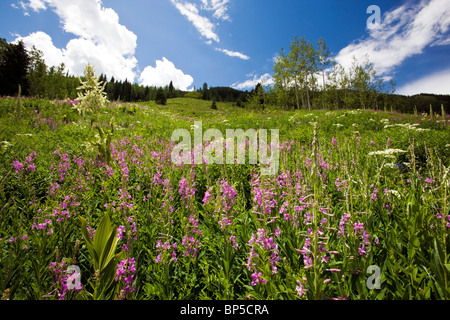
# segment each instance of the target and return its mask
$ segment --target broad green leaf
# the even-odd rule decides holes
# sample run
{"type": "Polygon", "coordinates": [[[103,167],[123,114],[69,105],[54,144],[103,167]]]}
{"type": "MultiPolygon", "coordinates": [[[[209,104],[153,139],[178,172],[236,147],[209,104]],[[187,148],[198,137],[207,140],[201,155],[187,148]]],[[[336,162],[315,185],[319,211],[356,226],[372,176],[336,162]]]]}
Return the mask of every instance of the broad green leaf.
{"type": "Polygon", "coordinates": [[[118,241],[116,228],[111,225],[109,217],[106,212],[95,232],[94,241],[91,240],[86,225],[86,220],[80,217],[80,219],[82,226],[82,234],[85,239],[86,245],[93,261],[95,269],[100,271],[100,285],[95,287],[93,297],[95,299],[104,299],[112,295],[116,269],[120,259],[124,257],[123,251],[118,254],[115,254],[118,241]]]}
{"type": "Polygon", "coordinates": [[[443,256],[442,247],[441,249],[441,244],[435,237],[434,242],[434,252],[436,255],[437,260],[438,258],[439,264],[442,264],[443,256]]]}
{"type": "Polygon", "coordinates": [[[440,287],[444,280],[443,270],[442,267],[442,263],[439,256],[438,249],[439,251],[438,246],[436,240],[435,241],[435,247],[432,254],[431,265],[431,267],[435,275],[437,280],[437,284],[438,288],[440,287]]]}
{"type": "Polygon", "coordinates": [[[383,300],[384,297],[386,293],[387,289],[388,288],[383,288],[378,294],[376,298],[378,300],[383,300]]]}
{"type": "Polygon", "coordinates": [[[418,237],[417,236],[413,236],[408,243],[408,248],[407,250],[408,258],[411,259],[415,256],[416,252],[416,250],[420,248],[420,242],[418,237]]]}
{"type": "Polygon", "coordinates": [[[111,227],[111,224],[109,218],[109,216],[106,212],[95,232],[94,241],[94,249],[98,256],[97,258],[98,266],[99,269],[102,268],[101,262],[102,256],[104,253],[103,252],[110,236],[113,230],[111,227]]]}
{"type": "Polygon", "coordinates": [[[81,228],[82,234],[86,244],[86,246],[93,260],[95,269],[99,269],[97,264],[98,260],[98,255],[94,248],[93,244],[88,231],[87,228],[87,224],[85,219],[80,216],[78,217],[82,224],[81,228]]]}
{"type": "Polygon", "coordinates": [[[114,257],[116,248],[118,240],[117,236],[117,232],[115,229],[110,235],[108,240],[105,245],[105,246],[102,250],[100,260],[100,265],[101,271],[114,257]]]}
{"type": "Polygon", "coordinates": [[[98,254],[100,259],[100,257],[103,249],[112,231],[109,216],[107,213],[105,213],[95,233],[93,245],[95,250],[98,254]]]}

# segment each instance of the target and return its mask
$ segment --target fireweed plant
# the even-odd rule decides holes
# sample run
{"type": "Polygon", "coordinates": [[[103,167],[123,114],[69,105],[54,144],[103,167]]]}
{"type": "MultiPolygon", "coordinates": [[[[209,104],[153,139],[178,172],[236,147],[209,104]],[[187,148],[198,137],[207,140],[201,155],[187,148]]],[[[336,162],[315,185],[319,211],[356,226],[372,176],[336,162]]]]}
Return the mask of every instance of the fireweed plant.
{"type": "MultiPolygon", "coordinates": [[[[78,103],[23,99],[21,117],[14,118],[15,98],[1,98],[0,103],[0,296],[12,299],[311,299],[449,299],[450,163],[450,117],[400,114],[370,110],[302,111],[267,110],[261,115],[218,102],[218,110],[211,111],[209,102],[185,98],[169,99],[166,108],[150,102],[132,106],[115,102],[99,107],[95,124],[112,138],[103,150],[86,144],[98,130],[72,107],[78,103]],[[170,139],[172,131],[181,127],[192,131],[193,120],[203,120],[204,129],[215,128],[225,132],[227,128],[278,128],[280,132],[280,167],[275,175],[262,177],[259,165],[211,164],[192,164],[174,164],[170,157],[175,144],[170,139]],[[75,276],[66,272],[69,266],[79,266],[81,283],[70,290],[68,284],[75,276]],[[370,287],[370,266],[379,267],[380,286],[370,287]],[[96,256],[90,245],[97,243],[98,252],[109,249],[109,254],[96,256]],[[104,216],[109,218],[109,234],[104,231],[104,216]]],[[[244,147],[247,159],[250,141],[244,147]]],[[[201,148],[212,147],[206,142],[201,148]]]]}

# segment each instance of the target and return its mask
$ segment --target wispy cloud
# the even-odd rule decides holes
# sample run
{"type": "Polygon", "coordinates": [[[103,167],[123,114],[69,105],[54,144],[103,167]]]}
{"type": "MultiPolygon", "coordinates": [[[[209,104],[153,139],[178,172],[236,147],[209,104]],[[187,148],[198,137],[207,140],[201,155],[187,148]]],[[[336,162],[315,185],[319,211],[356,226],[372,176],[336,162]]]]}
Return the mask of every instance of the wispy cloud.
{"type": "Polygon", "coordinates": [[[30,0],[28,4],[28,5],[33,11],[37,12],[41,10],[45,10],[46,9],[46,5],[44,1],[42,0],[30,0]]]}
{"type": "Polygon", "coordinates": [[[231,51],[226,49],[216,48],[215,50],[226,54],[227,55],[231,57],[235,57],[239,58],[243,60],[249,60],[250,58],[250,57],[242,53],[234,51],[231,51]]]}
{"type": "Polygon", "coordinates": [[[378,74],[383,75],[391,73],[395,68],[399,66],[408,58],[422,53],[425,48],[432,45],[448,45],[448,33],[450,25],[450,0],[422,0],[417,5],[405,4],[390,12],[386,12],[383,16],[380,28],[376,29],[368,29],[369,33],[369,38],[358,40],[344,48],[340,51],[336,58],[337,62],[346,67],[351,65],[352,57],[355,56],[359,61],[363,61],[367,53],[378,74]]]}
{"type": "Polygon", "coordinates": [[[206,17],[200,15],[198,9],[196,5],[188,2],[182,3],[177,0],[171,0],[171,1],[182,15],[184,15],[193,25],[202,36],[209,40],[212,40],[216,42],[220,42],[219,36],[215,33],[214,28],[214,24],[206,17]]]}
{"type": "Polygon", "coordinates": [[[228,8],[227,3],[228,5],[229,0],[201,0],[202,2],[202,9],[204,10],[211,11],[215,12],[213,14],[214,18],[219,19],[224,21],[226,20],[231,21],[231,19],[227,12],[228,8]]]}
{"type": "MultiPolygon", "coordinates": [[[[220,42],[220,38],[215,29],[215,24],[207,17],[201,14],[199,10],[212,12],[215,19],[225,21],[231,21],[231,19],[227,12],[228,10],[228,4],[230,0],[201,0],[200,10],[195,3],[189,2],[181,2],[178,0],[171,0],[172,4],[177,8],[180,13],[188,19],[202,36],[207,39],[204,43],[211,45],[214,41],[218,43],[220,42]]],[[[216,51],[221,52],[231,57],[236,57],[243,60],[249,60],[250,57],[240,52],[221,48],[215,48],[216,51]]]]}
{"type": "Polygon", "coordinates": [[[24,13],[25,16],[29,16],[30,15],[28,11],[31,6],[31,4],[30,3],[26,3],[22,1],[17,1],[17,3],[12,3],[11,6],[12,7],[16,9],[22,9],[24,13]]]}

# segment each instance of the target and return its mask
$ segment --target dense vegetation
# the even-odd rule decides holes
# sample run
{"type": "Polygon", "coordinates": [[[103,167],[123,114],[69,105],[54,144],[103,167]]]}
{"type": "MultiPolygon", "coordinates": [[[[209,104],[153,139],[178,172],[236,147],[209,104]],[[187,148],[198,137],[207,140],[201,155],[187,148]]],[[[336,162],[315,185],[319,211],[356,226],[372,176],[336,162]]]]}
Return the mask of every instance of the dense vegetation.
{"type": "Polygon", "coordinates": [[[214,111],[208,101],[183,98],[168,99],[167,106],[159,106],[153,102],[140,104],[109,103],[94,113],[78,113],[78,103],[18,98],[0,99],[0,135],[2,140],[0,174],[0,294],[11,299],[264,299],[448,299],[449,208],[450,122],[448,115],[419,116],[366,110],[346,111],[282,111],[271,108],[251,112],[220,101],[214,111]],[[278,128],[280,132],[280,169],[276,176],[260,176],[259,165],[173,165],[170,156],[175,143],[169,141],[172,131],[181,127],[192,131],[193,120],[203,120],[203,129],[216,128],[224,132],[229,128],[278,128]],[[80,267],[81,283],[69,289],[67,268],[72,265],[80,267]],[[371,290],[366,286],[372,265],[380,268],[380,286],[371,290]]]}
{"type": "MultiPolygon", "coordinates": [[[[153,86],[144,86],[125,80],[117,80],[104,74],[100,74],[100,82],[105,85],[105,91],[110,101],[134,102],[157,101],[162,103],[166,99],[185,97],[193,97],[205,100],[224,102],[233,102],[236,106],[262,110],[267,106],[275,106],[285,109],[327,109],[331,110],[367,108],[408,113],[429,113],[431,107],[433,111],[439,113],[442,107],[450,114],[450,96],[446,95],[423,94],[410,97],[395,94],[395,83],[391,81],[387,83],[377,76],[369,60],[361,62],[354,60],[351,68],[347,70],[336,64],[323,39],[317,41],[316,48],[306,39],[296,37],[291,43],[289,53],[282,49],[274,65],[274,83],[271,87],[259,82],[254,89],[246,92],[226,87],[208,87],[207,83],[193,92],[184,92],[174,87],[172,82],[161,88],[153,86]]],[[[28,53],[22,42],[16,44],[8,43],[4,39],[0,39],[0,96],[17,96],[20,84],[21,95],[44,99],[72,100],[76,98],[79,79],[65,71],[64,63],[57,67],[47,67],[44,61],[42,52],[33,47],[28,53]]]]}
{"type": "MultiPolygon", "coordinates": [[[[88,65],[82,78],[78,80],[76,94],[67,100],[21,96],[38,89],[29,70],[17,79],[15,97],[0,97],[0,294],[3,299],[165,299],[449,299],[450,165],[450,116],[444,107],[399,113],[387,102],[383,111],[376,110],[378,100],[393,97],[354,88],[335,88],[345,103],[353,103],[351,111],[330,100],[323,109],[320,98],[330,90],[316,91],[307,80],[297,87],[274,87],[269,91],[261,83],[244,99],[233,90],[204,88],[180,98],[171,84],[155,90],[155,100],[132,103],[108,101],[108,83],[88,65]],[[225,134],[228,129],[278,129],[281,141],[270,143],[269,154],[276,148],[280,149],[279,168],[275,175],[261,175],[261,164],[225,164],[209,163],[175,164],[171,157],[177,141],[170,141],[174,130],[185,129],[195,136],[195,121],[202,121],[202,132],[214,128],[225,134]]],[[[224,155],[237,141],[217,140],[205,141],[201,148],[218,156],[224,155]]],[[[247,139],[233,149],[236,155],[243,149],[248,160],[252,140],[247,139]]],[[[310,68],[289,75],[313,81],[310,68]]],[[[2,73],[12,61],[2,48],[2,73]]],[[[57,84],[76,80],[59,72],[57,84]]],[[[312,45],[296,39],[293,45],[300,44],[311,52],[312,45]]],[[[421,96],[424,103],[445,97],[421,96]]],[[[41,65],[46,80],[54,76],[41,65]]],[[[19,43],[9,50],[25,51],[19,43]]],[[[187,155],[194,160],[195,150],[187,155]]]]}

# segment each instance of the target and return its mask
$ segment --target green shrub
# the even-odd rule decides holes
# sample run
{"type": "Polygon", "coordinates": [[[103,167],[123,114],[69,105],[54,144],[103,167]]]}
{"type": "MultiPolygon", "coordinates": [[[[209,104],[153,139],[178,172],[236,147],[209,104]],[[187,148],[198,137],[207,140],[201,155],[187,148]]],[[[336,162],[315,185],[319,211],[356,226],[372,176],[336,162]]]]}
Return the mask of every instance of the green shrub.
{"type": "Polygon", "coordinates": [[[201,99],[202,99],[202,94],[200,92],[194,91],[192,91],[187,93],[183,96],[186,98],[201,99]]]}

